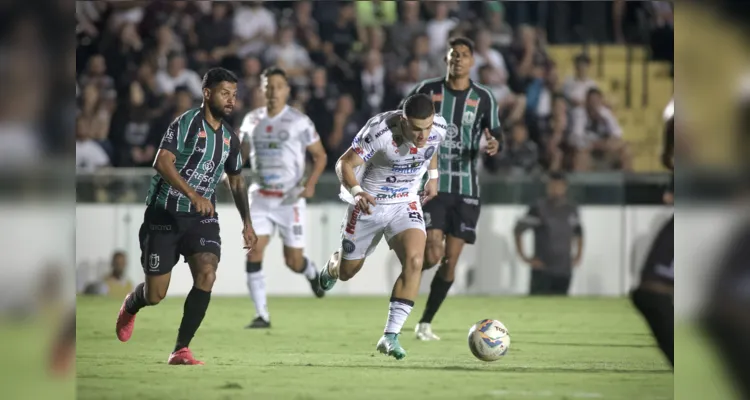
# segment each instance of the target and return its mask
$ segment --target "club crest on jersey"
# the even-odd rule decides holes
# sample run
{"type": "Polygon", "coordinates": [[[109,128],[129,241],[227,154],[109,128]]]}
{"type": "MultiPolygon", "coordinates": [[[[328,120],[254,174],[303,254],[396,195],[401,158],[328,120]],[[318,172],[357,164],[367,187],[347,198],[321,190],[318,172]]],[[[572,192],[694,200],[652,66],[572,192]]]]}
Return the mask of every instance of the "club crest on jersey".
{"type": "Polygon", "coordinates": [[[463,114],[462,123],[462,124],[467,125],[472,125],[475,121],[476,117],[476,113],[472,111],[468,111],[463,114]]]}
{"type": "Polygon", "coordinates": [[[447,131],[447,136],[449,139],[453,139],[457,137],[459,133],[459,129],[458,128],[454,123],[450,123],[446,131],[447,131]]]}
{"type": "Polygon", "coordinates": [[[435,150],[435,146],[431,146],[427,148],[424,154],[425,159],[428,160],[433,156],[435,150]]]}
{"type": "Polygon", "coordinates": [[[285,131],[280,131],[279,134],[279,140],[281,141],[285,141],[289,139],[289,132],[285,131]]]}

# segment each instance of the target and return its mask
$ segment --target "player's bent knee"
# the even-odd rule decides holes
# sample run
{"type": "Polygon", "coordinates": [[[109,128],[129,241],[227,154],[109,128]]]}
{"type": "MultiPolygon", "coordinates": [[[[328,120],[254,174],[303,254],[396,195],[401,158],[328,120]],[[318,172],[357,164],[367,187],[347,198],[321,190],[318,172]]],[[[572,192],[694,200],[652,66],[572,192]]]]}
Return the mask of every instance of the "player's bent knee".
{"type": "Polygon", "coordinates": [[[444,248],[442,243],[432,243],[428,242],[426,248],[425,262],[426,261],[425,270],[433,267],[441,261],[444,255],[444,248]]]}
{"type": "Polygon", "coordinates": [[[210,290],[213,286],[216,279],[216,273],[214,268],[210,265],[206,268],[202,268],[195,276],[195,285],[199,288],[203,290],[210,290]]]}
{"type": "Polygon", "coordinates": [[[410,274],[420,274],[422,270],[424,259],[423,255],[419,254],[410,254],[412,255],[407,255],[405,264],[403,267],[405,273],[410,274]]]}
{"type": "Polygon", "coordinates": [[[339,280],[343,281],[347,281],[355,276],[358,271],[360,270],[364,260],[343,260],[343,258],[340,262],[339,271],[339,280]]]}

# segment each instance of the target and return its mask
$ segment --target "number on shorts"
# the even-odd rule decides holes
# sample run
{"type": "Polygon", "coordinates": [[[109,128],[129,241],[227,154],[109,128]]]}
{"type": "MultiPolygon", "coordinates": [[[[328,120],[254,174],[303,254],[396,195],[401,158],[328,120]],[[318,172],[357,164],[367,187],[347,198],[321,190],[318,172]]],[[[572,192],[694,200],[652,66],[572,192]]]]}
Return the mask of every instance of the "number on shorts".
{"type": "Polygon", "coordinates": [[[294,225],[293,228],[293,233],[295,236],[299,236],[302,235],[302,229],[303,229],[301,225],[294,225]]]}
{"type": "Polygon", "coordinates": [[[409,218],[413,220],[417,220],[420,222],[424,221],[423,220],[422,217],[420,213],[416,211],[411,211],[413,212],[409,212],[409,218]]]}

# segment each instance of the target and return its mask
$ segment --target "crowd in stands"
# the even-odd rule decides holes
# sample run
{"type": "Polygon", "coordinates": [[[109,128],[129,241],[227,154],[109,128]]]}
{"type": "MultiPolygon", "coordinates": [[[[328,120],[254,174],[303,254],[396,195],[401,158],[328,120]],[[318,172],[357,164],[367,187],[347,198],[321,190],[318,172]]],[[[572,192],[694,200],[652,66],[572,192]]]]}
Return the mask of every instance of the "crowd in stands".
{"type": "Polygon", "coordinates": [[[584,171],[597,169],[630,168],[631,155],[613,111],[589,72],[590,58],[583,53],[573,60],[552,60],[547,51],[548,44],[591,40],[614,43],[635,40],[647,44],[664,29],[673,29],[669,2],[581,2],[577,5],[544,4],[540,2],[376,1],[338,2],[286,1],[273,2],[203,1],[98,1],[76,2],[77,29],[76,144],[78,172],[89,172],[105,166],[126,167],[150,167],[162,135],[171,121],[188,109],[201,104],[201,76],[210,67],[221,66],[234,71],[241,80],[232,123],[236,128],[246,112],[264,103],[258,77],[264,68],[274,64],[287,70],[292,88],[290,105],[304,111],[314,122],[328,153],[331,167],[369,117],[379,112],[396,108],[405,94],[421,80],[444,75],[447,38],[464,35],[475,41],[475,64],[470,76],[493,90],[506,134],[506,151],[483,163],[485,168],[498,173],[529,173],[543,169],[584,171]],[[644,23],[627,3],[643,3],[650,18],[651,37],[641,35],[644,23]],[[594,18],[587,37],[581,37],[582,18],[596,11],[600,6],[604,25],[594,18]],[[575,75],[559,76],[557,62],[575,63],[575,75]]]}

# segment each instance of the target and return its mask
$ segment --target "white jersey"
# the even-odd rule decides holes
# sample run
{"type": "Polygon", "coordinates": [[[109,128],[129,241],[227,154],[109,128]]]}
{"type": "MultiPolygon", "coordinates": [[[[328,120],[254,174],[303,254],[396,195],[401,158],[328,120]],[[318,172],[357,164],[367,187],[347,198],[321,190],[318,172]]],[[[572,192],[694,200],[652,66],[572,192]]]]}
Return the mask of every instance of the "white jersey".
{"type": "MultiPolygon", "coordinates": [[[[403,111],[392,111],[379,114],[370,119],[353,140],[351,147],[366,163],[355,169],[356,178],[363,190],[374,197],[377,203],[388,204],[417,201],[422,178],[428,167],[432,157],[436,155],[438,148],[445,137],[447,129],[446,120],[441,116],[436,114],[431,132],[424,147],[419,149],[403,137],[398,121],[403,111]]],[[[339,198],[354,205],[354,199],[342,184],[339,198]]]]}
{"type": "Polygon", "coordinates": [[[240,128],[240,136],[243,141],[248,140],[250,144],[250,157],[254,178],[249,191],[262,190],[285,193],[298,186],[303,178],[305,170],[306,148],[310,145],[320,140],[313,123],[304,113],[286,105],[281,112],[272,118],[267,116],[267,109],[263,107],[253,110],[246,115],[240,128]]]}

